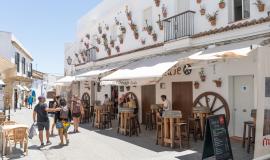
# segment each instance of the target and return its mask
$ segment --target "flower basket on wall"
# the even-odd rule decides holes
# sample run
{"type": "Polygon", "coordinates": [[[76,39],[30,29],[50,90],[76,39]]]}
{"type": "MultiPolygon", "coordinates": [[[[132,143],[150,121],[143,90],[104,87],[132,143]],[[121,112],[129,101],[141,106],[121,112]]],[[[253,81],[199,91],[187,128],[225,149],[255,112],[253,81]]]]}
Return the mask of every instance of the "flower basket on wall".
{"type": "Polygon", "coordinates": [[[164,18],[167,18],[168,12],[167,13],[167,9],[165,5],[166,4],[163,4],[162,9],[162,14],[164,18]]]}
{"type": "Polygon", "coordinates": [[[131,23],[129,23],[131,30],[136,31],[137,31],[137,25],[135,24],[131,21],[131,23]]]}
{"type": "Polygon", "coordinates": [[[126,8],[126,12],[125,10],[127,18],[130,22],[132,20],[132,16],[131,11],[130,12],[127,5],[126,8]]]}
{"type": "Polygon", "coordinates": [[[219,4],[219,8],[222,9],[226,8],[225,7],[225,3],[224,0],[220,0],[219,4]]]}
{"type": "Polygon", "coordinates": [[[257,7],[259,12],[264,12],[265,8],[265,5],[262,0],[256,0],[256,3],[254,3],[257,7]]]}
{"type": "Polygon", "coordinates": [[[86,34],[86,37],[89,41],[90,37],[90,34],[86,34]]]}
{"type": "Polygon", "coordinates": [[[152,33],[153,27],[150,25],[148,25],[147,19],[145,22],[146,22],[146,27],[143,28],[144,31],[148,31],[147,32],[150,36],[152,33]]]}
{"type": "Polygon", "coordinates": [[[134,32],[134,36],[136,40],[137,39],[139,38],[139,33],[138,32],[134,32]]]}
{"type": "Polygon", "coordinates": [[[163,30],[163,22],[162,24],[160,13],[159,16],[159,20],[157,22],[158,25],[160,30],[163,30]]]}
{"type": "Polygon", "coordinates": [[[89,43],[87,43],[85,42],[84,44],[87,50],[88,48],[89,50],[89,43]]]}
{"type": "Polygon", "coordinates": [[[199,89],[200,84],[198,83],[200,82],[195,81],[194,83],[194,87],[195,89],[199,89]]]}
{"type": "Polygon", "coordinates": [[[118,35],[118,36],[120,44],[123,44],[124,40],[124,36],[125,35],[122,34],[118,35]]]}
{"type": "Polygon", "coordinates": [[[99,52],[99,48],[98,47],[94,47],[96,50],[96,52],[99,52]]]}
{"type": "Polygon", "coordinates": [[[216,21],[218,13],[218,11],[216,11],[213,15],[207,14],[207,16],[206,16],[208,20],[211,24],[213,26],[214,26],[216,25],[216,21]]]}
{"type": "Polygon", "coordinates": [[[142,38],[141,40],[141,44],[144,45],[145,45],[146,41],[145,38],[142,38]]]}
{"type": "Polygon", "coordinates": [[[213,81],[216,85],[216,87],[220,88],[222,85],[222,81],[220,77],[218,80],[213,80],[213,81]]]}
{"type": "Polygon", "coordinates": [[[126,33],[126,28],[124,26],[120,26],[120,29],[123,35],[124,34],[126,33]]]}
{"type": "Polygon", "coordinates": [[[199,73],[201,81],[204,82],[206,81],[206,77],[203,67],[199,73]]]}
{"type": "Polygon", "coordinates": [[[115,24],[117,25],[121,24],[120,23],[116,17],[115,18],[115,24]]]}
{"type": "Polygon", "coordinates": [[[154,40],[156,43],[157,39],[157,35],[158,34],[154,33],[152,35],[153,42],[154,40]]]}
{"type": "Polygon", "coordinates": [[[108,56],[111,56],[111,49],[109,48],[106,49],[108,56]]]}
{"type": "Polygon", "coordinates": [[[102,33],[102,37],[104,40],[107,39],[107,36],[105,32],[103,35],[102,33]]]}
{"type": "Polygon", "coordinates": [[[154,0],[157,8],[158,7],[160,6],[160,0],[154,0]]]}
{"type": "Polygon", "coordinates": [[[106,23],[105,25],[105,29],[108,31],[109,31],[109,27],[106,23]]]}
{"type": "Polygon", "coordinates": [[[101,41],[99,37],[97,37],[96,40],[97,44],[101,44],[101,41]]]}
{"type": "Polygon", "coordinates": [[[117,46],[115,48],[118,53],[120,52],[120,48],[121,47],[117,46]]]}
{"type": "Polygon", "coordinates": [[[114,48],[115,42],[115,41],[111,39],[110,42],[111,47],[114,48]]]}
{"type": "Polygon", "coordinates": [[[99,23],[98,30],[99,34],[102,34],[102,28],[100,24],[99,23]]]}

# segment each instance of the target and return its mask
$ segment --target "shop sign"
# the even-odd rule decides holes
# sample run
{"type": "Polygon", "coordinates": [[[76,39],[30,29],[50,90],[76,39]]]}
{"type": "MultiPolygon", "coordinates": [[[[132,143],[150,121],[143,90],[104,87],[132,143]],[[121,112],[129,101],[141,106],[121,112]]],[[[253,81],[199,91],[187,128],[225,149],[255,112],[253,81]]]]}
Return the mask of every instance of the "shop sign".
{"type": "Polygon", "coordinates": [[[170,76],[181,75],[182,73],[182,72],[186,75],[190,75],[192,71],[191,66],[190,64],[187,64],[182,67],[177,65],[176,65],[170,69],[166,74],[165,72],[165,76],[170,76]]]}

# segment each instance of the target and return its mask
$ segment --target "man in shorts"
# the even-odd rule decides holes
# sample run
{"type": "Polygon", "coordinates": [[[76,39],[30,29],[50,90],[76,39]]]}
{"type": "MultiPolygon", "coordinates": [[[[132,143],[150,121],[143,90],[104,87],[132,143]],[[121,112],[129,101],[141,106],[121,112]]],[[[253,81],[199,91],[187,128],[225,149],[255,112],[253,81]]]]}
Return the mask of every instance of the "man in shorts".
{"type": "Polygon", "coordinates": [[[41,96],[39,98],[38,96],[39,103],[35,106],[33,114],[33,120],[35,124],[37,122],[38,129],[39,131],[39,138],[41,143],[41,147],[45,146],[44,145],[43,140],[43,134],[44,128],[46,131],[46,135],[47,141],[46,145],[50,145],[51,143],[49,139],[49,130],[50,126],[48,114],[47,112],[54,112],[57,110],[48,108],[47,104],[45,102],[45,97],[41,96]],[[37,117],[37,121],[36,119],[37,117]]]}

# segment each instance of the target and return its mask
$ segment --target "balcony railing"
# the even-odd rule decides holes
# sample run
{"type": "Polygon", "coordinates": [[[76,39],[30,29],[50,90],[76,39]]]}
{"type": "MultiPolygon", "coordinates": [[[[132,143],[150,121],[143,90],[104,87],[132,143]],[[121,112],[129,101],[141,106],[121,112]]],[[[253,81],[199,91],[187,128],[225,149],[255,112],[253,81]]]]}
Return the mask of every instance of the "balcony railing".
{"type": "Polygon", "coordinates": [[[186,11],[184,12],[169,18],[163,20],[164,24],[164,40],[165,42],[177,39],[179,38],[192,36],[194,33],[194,16],[195,12],[193,11],[186,11]]]}

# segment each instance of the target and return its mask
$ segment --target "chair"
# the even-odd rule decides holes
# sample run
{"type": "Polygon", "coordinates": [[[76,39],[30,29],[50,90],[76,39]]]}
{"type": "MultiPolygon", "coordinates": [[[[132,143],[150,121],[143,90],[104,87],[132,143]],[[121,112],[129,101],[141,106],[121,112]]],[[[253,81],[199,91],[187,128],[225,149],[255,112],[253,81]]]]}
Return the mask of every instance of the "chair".
{"type": "Polygon", "coordinates": [[[197,136],[200,135],[200,139],[203,140],[202,129],[201,125],[200,120],[199,118],[195,118],[189,117],[188,120],[188,124],[187,122],[188,128],[188,142],[189,140],[190,133],[193,133],[193,136],[196,143],[197,140],[197,136]]]}
{"type": "Polygon", "coordinates": [[[146,129],[152,130],[153,129],[152,116],[152,112],[148,112],[147,114],[146,112],[146,122],[145,129],[148,130],[146,129]]]}
{"type": "Polygon", "coordinates": [[[132,116],[128,118],[129,129],[128,132],[129,130],[129,135],[130,137],[135,134],[136,134],[137,137],[138,135],[137,127],[136,120],[136,116],[132,115],[134,116],[132,116]]]}
{"type": "Polygon", "coordinates": [[[110,112],[105,112],[101,114],[101,120],[102,128],[105,129],[111,127],[112,127],[111,117],[110,112]]]}
{"type": "Polygon", "coordinates": [[[6,121],[1,124],[3,125],[15,125],[17,123],[14,121],[6,121]]]}
{"type": "Polygon", "coordinates": [[[15,148],[17,143],[18,144],[19,142],[21,149],[23,145],[24,149],[24,153],[25,152],[27,156],[28,154],[28,143],[27,128],[23,127],[18,127],[20,128],[15,128],[9,131],[8,132],[6,137],[7,141],[6,142],[6,147],[8,143],[11,151],[12,149],[12,144],[13,144],[15,148]]]}
{"type": "Polygon", "coordinates": [[[255,122],[251,121],[245,121],[244,124],[243,136],[242,143],[242,147],[245,148],[246,138],[246,131],[247,127],[249,124],[253,124],[255,122]]]}
{"type": "Polygon", "coordinates": [[[163,135],[164,137],[163,130],[163,126],[164,128],[163,124],[163,120],[158,114],[156,117],[156,145],[160,144],[163,145],[163,135]]]}
{"type": "Polygon", "coordinates": [[[250,149],[252,143],[253,145],[255,142],[255,129],[256,131],[255,126],[254,124],[249,124],[247,125],[248,127],[248,142],[247,149],[247,153],[250,153],[250,149]]]}
{"type": "Polygon", "coordinates": [[[188,136],[189,134],[188,127],[187,123],[179,122],[180,123],[175,123],[174,125],[175,131],[179,131],[179,136],[177,138],[179,139],[175,139],[174,142],[174,143],[179,145],[181,149],[182,147],[182,141],[183,143],[182,138],[182,137],[184,134],[182,133],[185,133],[185,135],[187,139],[187,144],[189,147],[189,141],[188,136]],[[184,128],[185,132],[183,132],[182,128],[183,130],[184,128]]]}

